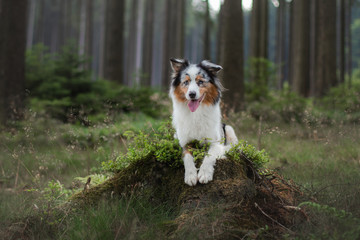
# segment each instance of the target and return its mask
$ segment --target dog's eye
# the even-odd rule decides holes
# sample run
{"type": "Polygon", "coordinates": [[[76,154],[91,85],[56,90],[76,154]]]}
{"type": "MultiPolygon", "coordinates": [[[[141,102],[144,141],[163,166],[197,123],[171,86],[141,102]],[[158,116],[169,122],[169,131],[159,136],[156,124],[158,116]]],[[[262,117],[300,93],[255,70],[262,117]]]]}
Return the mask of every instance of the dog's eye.
{"type": "Polygon", "coordinates": [[[187,86],[189,83],[189,81],[184,81],[183,84],[185,86],[187,86]]]}
{"type": "Polygon", "coordinates": [[[199,86],[200,85],[204,83],[204,81],[200,80],[198,82],[199,86]]]}

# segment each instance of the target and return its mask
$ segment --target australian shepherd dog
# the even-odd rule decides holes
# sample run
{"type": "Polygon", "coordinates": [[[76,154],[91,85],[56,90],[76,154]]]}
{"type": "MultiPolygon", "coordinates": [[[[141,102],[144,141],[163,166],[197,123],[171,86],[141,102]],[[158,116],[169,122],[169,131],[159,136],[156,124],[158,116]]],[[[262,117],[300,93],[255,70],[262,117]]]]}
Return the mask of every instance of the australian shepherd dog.
{"type": "Polygon", "coordinates": [[[238,140],[232,127],[227,125],[222,124],[221,119],[220,102],[222,90],[224,89],[217,76],[222,67],[218,65],[205,60],[198,64],[190,64],[187,60],[177,59],[170,59],[171,66],[173,70],[171,87],[170,88],[170,94],[173,104],[172,124],[176,131],[175,137],[178,139],[180,144],[183,149],[183,160],[185,171],[184,182],[191,186],[195,186],[198,181],[203,184],[213,180],[214,168],[217,159],[224,157],[225,152],[229,149],[231,144],[236,144],[238,140]],[[202,164],[198,170],[195,165],[193,155],[187,150],[187,144],[194,140],[204,140],[210,143],[209,151],[203,160],[202,164]]]}

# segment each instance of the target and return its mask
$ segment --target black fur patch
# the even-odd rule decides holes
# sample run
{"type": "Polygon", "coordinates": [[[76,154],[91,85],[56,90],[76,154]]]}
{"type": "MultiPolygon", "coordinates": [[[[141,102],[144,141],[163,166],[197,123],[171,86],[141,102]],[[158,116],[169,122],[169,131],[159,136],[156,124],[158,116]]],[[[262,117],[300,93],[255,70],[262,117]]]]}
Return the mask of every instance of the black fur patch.
{"type": "Polygon", "coordinates": [[[174,72],[173,78],[172,81],[172,86],[176,87],[181,83],[181,79],[180,78],[181,74],[190,64],[188,60],[186,59],[184,59],[184,62],[181,67],[180,71],[176,73],[174,72]]]}
{"type": "Polygon", "coordinates": [[[201,64],[197,64],[197,67],[201,68],[202,70],[206,72],[210,79],[208,80],[212,83],[215,84],[215,82],[216,76],[210,71],[201,64]]]}

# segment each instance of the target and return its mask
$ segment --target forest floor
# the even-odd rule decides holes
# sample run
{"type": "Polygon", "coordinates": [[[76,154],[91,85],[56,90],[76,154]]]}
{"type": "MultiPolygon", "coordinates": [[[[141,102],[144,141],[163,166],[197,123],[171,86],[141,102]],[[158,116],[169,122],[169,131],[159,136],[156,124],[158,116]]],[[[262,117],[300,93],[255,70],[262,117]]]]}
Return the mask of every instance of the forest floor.
{"type": "MultiPolygon", "coordinates": [[[[53,221],[41,230],[31,218],[37,211],[54,212],[58,203],[64,202],[68,196],[82,188],[88,176],[92,175],[93,183],[104,181],[107,176],[101,169],[101,162],[115,159],[119,154],[127,149],[127,143],[123,136],[124,132],[130,130],[150,130],[160,125],[160,120],[153,119],[141,114],[123,115],[116,123],[104,123],[89,127],[65,124],[55,120],[34,116],[28,116],[26,121],[20,123],[15,127],[0,134],[0,237],[12,238],[101,239],[133,239],[166,238],[168,223],[174,219],[174,210],[165,206],[154,206],[140,199],[124,198],[115,203],[99,205],[71,218],[69,224],[63,224],[59,230],[51,227],[59,224],[56,219],[42,219],[46,221],[53,221]]],[[[265,149],[271,160],[266,166],[284,177],[298,184],[308,199],[316,203],[303,203],[308,205],[307,212],[308,220],[292,229],[293,235],[274,236],[278,238],[323,239],[358,239],[360,232],[360,141],[360,129],[358,125],[344,124],[310,125],[293,122],[288,123],[257,121],[245,114],[232,114],[223,120],[234,127],[238,137],[261,149],[265,149]]],[[[263,227],[262,232],[255,235],[259,238],[266,235],[267,226],[263,227]]]]}

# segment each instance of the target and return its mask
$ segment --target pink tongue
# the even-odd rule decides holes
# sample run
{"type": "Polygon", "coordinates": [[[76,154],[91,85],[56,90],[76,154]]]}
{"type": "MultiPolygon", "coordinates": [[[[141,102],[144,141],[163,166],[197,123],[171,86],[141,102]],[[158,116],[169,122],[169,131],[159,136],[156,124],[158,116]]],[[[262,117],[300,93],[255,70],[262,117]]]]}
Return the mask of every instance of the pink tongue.
{"type": "Polygon", "coordinates": [[[188,106],[191,112],[195,112],[199,106],[200,104],[200,100],[191,100],[188,104],[188,106]]]}

